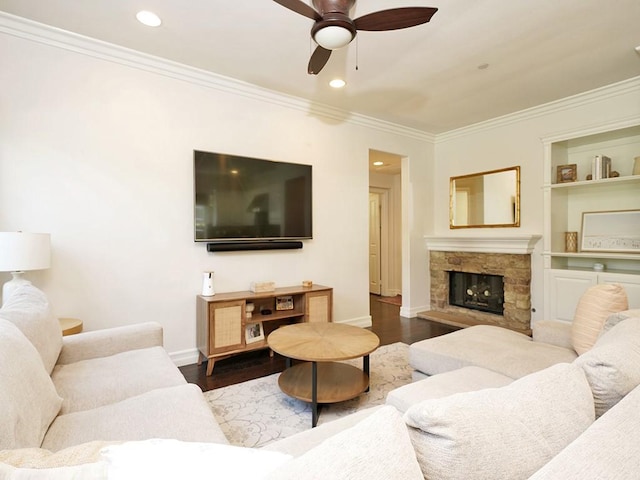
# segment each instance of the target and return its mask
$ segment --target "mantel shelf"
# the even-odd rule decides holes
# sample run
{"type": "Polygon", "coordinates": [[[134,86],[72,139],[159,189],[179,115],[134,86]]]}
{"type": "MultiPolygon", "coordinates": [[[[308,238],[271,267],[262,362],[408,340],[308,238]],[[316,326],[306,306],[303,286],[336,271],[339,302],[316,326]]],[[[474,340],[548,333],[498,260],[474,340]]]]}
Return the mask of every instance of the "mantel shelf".
{"type": "Polygon", "coordinates": [[[498,253],[515,254],[528,254],[532,253],[541,235],[518,235],[508,236],[478,236],[474,237],[452,236],[425,236],[427,248],[430,251],[469,252],[498,253]]]}

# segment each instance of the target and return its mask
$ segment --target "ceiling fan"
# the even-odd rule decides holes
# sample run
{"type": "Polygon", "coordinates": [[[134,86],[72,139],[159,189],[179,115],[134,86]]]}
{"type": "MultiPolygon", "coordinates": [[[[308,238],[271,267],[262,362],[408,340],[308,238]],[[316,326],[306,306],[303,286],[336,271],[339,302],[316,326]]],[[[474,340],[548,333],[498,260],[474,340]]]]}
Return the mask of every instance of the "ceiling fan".
{"type": "Polygon", "coordinates": [[[297,13],[315,21],[311,31],[311,36],[318,45],[312,55],[308,65],[308,73],[314,75],[319,73],[329,60],[332,50],[348,45],[355,37],[358,31],[383,31],[407,28],[428,22],[438,9],[430,7],[405,7],[389,9],[371,13],[358,18],[354,20],[349,17],[349,13],[357,0],[312,0],[313,8],[301,0],[273,0],[277,3],[297,13]]]}

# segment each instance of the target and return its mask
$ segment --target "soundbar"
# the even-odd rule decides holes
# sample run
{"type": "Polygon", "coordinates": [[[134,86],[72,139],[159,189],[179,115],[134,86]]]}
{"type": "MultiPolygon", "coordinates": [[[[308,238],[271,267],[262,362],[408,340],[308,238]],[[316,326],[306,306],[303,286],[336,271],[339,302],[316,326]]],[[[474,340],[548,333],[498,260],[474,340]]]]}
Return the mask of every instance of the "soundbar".
{"type": "Polygon", "coordinates": [[[275,241],[237,241],[219,242],[207,243],[207,251],[210,252],[238,251],[259,250],[271,250],[294,249],[301,249],[303,245],[302,241],[273,240],[275,241]]]}

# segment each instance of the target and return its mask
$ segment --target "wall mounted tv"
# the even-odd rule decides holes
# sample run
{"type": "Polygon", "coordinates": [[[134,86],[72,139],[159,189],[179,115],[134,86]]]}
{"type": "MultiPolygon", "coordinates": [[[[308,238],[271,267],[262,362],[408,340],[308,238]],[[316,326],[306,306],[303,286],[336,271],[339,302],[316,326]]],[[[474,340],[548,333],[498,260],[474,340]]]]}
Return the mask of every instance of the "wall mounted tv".
{"type": "Polygon", "coordinates": [[[278,248],[278,241],[293,240],[291,248],[299,248],[303,245],[299,240],[312,238],[312,166],[201,151],[194,151],[195,242],[220,242],[209,251],[222,250],[221,244],[274,244],[272,248],[278,248]]]}

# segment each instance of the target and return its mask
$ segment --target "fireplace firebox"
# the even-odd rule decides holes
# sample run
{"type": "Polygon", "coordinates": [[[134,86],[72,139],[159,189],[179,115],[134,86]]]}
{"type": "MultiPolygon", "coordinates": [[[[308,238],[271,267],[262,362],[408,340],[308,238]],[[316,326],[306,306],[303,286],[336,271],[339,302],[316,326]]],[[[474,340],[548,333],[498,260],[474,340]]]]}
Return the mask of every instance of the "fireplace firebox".
{"type": "Polygon", "coordinates": [[[504,277],[500,275],[495,275],[449,271],[449,304],[464,308],[486,312],[498,315],[503,315],[504,309],[504,277]]]}

